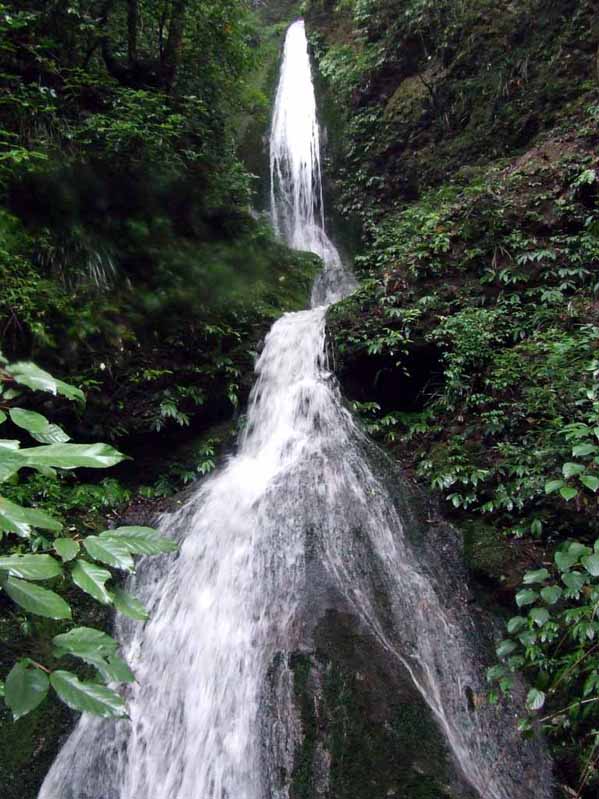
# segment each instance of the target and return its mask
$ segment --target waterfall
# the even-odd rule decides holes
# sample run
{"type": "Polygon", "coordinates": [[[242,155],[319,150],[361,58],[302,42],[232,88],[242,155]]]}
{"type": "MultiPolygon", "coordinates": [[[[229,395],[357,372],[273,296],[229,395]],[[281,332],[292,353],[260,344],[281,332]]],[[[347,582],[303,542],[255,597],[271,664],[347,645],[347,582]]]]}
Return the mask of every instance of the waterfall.
{"type": "Polygon", "coordinates": [[[316,104],[306,39],[302,21],[291,26],[286,37],[280,78],[276,96],[270,140],[271,210],[275,230],[286,239],[290,246],[299,250],[308,250],[321,254],[329,243],[324,233],[324,214],[320,160],[320,136],[316,113],[316,104]]]}
{"type": "Polygon", "coordinates": [[[303,21],[288,30],[274,113],[271,140],[272,216],[277,231],[291,246],[320,254],[324,261],[323,277],[316,284],[310,310],[286,314],[272,326],[256,366],[257,379],[251,394],[246,428],[236,454],[200,487],[179,511],[163,516],[161,530],[181,542],[178,554],[143,560],[130,585],[152,613],[146,625],[119,620],[116,632],[138,681],[125,689],[131,720],[107,721],[84,714],[54,762],[38,797],[46,799],[288,799],[288,788],[275,786],[275,765],[284,763],[290,773],[301,730],[293,713],[289,671],[281,668],[275,688],[268,689],[268,673],[275,659],[308,644],[313,623],[310,599],[315,590],[307,561],[317,561],[327,587],[321,594],[340,597],[370,633],[377,646],[408,673],[430,709],[466,782],[484,799],[546,799],[550,796],[548,764],[540,746],[518,742],[510,706],[471,708],[467,693],[485,694],[484,662],[465,600],[447,589],[441,570],[429,569],[408,539],[405,520],[364,453],[370,446],[343,403],[325,356],[325,317],[327,304],[346,294],[354,284],[324,228],[318,121],[303,21]]]}
{"type": "Polygon", "coordinates": [[[309,251],[321,257],[326,267],[315,282],[312,294],[312,305],[317,306],[332,303],[349,294],[356,284],[350,273],[344,269],[338,251],[326,233],[320,158],[320,134],[316,111],[316,102],[304,25],[301,20],[291,25],[286,36],[280,78],[276,95],[270,139],[271,214],[274,229],[293,249],[309,251]]]}

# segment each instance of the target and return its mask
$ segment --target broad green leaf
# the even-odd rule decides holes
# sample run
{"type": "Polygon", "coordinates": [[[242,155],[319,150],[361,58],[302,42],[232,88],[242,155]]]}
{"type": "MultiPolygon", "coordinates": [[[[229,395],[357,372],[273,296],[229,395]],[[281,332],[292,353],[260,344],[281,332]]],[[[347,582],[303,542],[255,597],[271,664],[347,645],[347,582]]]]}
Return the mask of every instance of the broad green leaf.
{"type": "Polygon", "coordinates": [[[507,625],[507,629],[509,633],[513,633],[517,631],[526,625],[527,621],[525,617],[517,616],[510,619],[507,625]]]}
{"type": "Polygon", "coordinates": [[[96,667],[104,679],[108,682],[124,682],[129,683],[135,681],[135,676],[125,661],[117,655],[110,655],[105,662],[96,664],[96,667]]]}
{"type": "Polygon", "coordinates": [[[564,481],[560,479],[556,480],[550,481],[545,484],[545,491],[547,494],[552,493],[558,490],[564,486],[564,481]]]}
{"type": "Polygon", "coordinates": [[[15,721],[36,708],[44,699],[48,692],[49,683],[46,675],[42,670],[28,665],[26,661],[19,661],[13,667],[6,678],[5,687],[5,700],[12,712],[15,721]]]}
{"type": "Polygon", "coordinates": [[[529,612],[529,616],[533,621],[533,622],[539,626],[543,625],[550,619],[550,615],[546,608],[538,607],[539,608],[534,608],[529,612]]]}
{"type": "Polygon", "coordinates": [[[137,526],[127,526],[101,532],[100,538],[104,540],[110,539],[121,543],[126,546],[130,553],[135,554],[151,555],[175,551],[179,547],[174,541],[163,536],[153,528],[137,526]]]}
{"type": "Polygon", "coordinates": [[[71,400],[76,400],[84,402],[85,398],[83,392],[79,389],[55,378],[47,372],[43,370],[32,362],[21,362],[8,365],[8,370],[16,382],[34,390],[41,390],[55,395],[59,394],[66,397],[71,400]]]}
{"type": "Polygon", "coordinates": [[[62,524],[39,509],[25,508],[10,501],[3,497],[0,497],[0,531],[4,531],[13,532],[25,537],[29,535],[32,527],[57,531],[62,530],[62,524]]]}
{"type": "Polygon", "coordinates": [[[595,445],[590,443],[584,443],[578,445],[573,448],[572,453],[575,457],[582,457],[599,452],[599,448],[595,445]]]}
{"type": "Polygon", "coordinates": [[[19,449],[0,446],[0,483],[8,480],[22,468],[27,465],[26,460],[21,454],[19,449]]]}
{"type": "Polygon", "coordinates": [[[80,550],[80,546],[78,542],[69,538],[58,538],[54,540],[54,549],[64,562],[72,561],[78,554],[80,550]]]}
{"type": "Polygon", "coordinates": [[[597,577],[599,576],[599,554],[594,554],[589,556],[582,559],[582,564],[584,567],[592,576],[597,577]]]}
{"type": "Polygon", "coordinates": [[[568,588],[576,593],[579,593],[585,583],[585,579],[584,575],[578,572],[568,572],[562,575],[562,580],[568,588]]]}
{"type": "Polygon", "coordinates": [[[90,557],[113,567],[127,571],[132,571],[134,567],[133,559],[128,548],[125,543],[117,539],[108,537],[102,538],[95,536],[89,536],[83,540],[83,545],[90,557]]]}
{"type": "Polygon", "coordinates": [[[569,569],[578,562],[578,555],[574,553],[559,551],[555,553],[554,559],[557,566],[561,572],[567,571],[569,569]]]}
{"type": "Polygon", "coordinates": [[[79,627],[53,638],[57,656],[68,654],[78,657],[98,669],[103,679],[109,682],[130,682],[135,679],[127,664],[115,654],[118,646],[116,641],[102,631],[86,627],[79,627]]]}
{"type": "Polygon", "coordinates": [[[122,614],[132,619],[140,621],[144,621],[149,618],[149,614],[141,602],[136,598],[130,594],[119,588],[115,588],[111,595],[116,609],[122,614]]]}
{"type": "Polygon", "coordinates": [[[562,588],[556,585],[548,586],[542,589],[541,594],[542,599],[548,604],[551,605],[555,604],[560,598],[562,594],[562,588]]]}
{"type": "Polygon", "coordinates": [[[525,574],[523,580],[523,584],[528,584],[541,583],[550,577],[548,570],[545,568],[534,571],[530,571],[525,574]]]}
{"type": "Polygon", "coordinates": [[[135,681],[135,677],[126,662],[117,655],[111,655],[106,657],[102,656],[98,656],[95,660],[91,658],[87,661],[96,668],[103,681],[107,683],[116,682],[124,682],[129,683],[135,681]]]}
{"type": "Polygon", "coordinates": [[[498,657],[503,658],[512,653],[516,648],[516,643],[510,639],[504,639],[497,647],[496,652],[498,657]]]}
{"type": "Polygon", "coordinates": [[[57,594],[50,590],[13,577],[8,577],[1,585],[13,601],[31,613],[53,619],[71,619],[71,610],[68,604],[57,594]]]}
{"type": "Polygon", "coordinates": [[[25,458],[28,466],[45,466],[68,469],[80,467],[93,468],[106,468],[114,465],[123,460],[125,456],[109,445],[101,443],[89,444],[78,444],[62,443],[22,449],[20,451],[25,458]]]}
{"type": "Polygon", "coordinates": [[[585,471],[585,465],[581,464],[569,462],[564,464],[562,468],[562,473],[566,479],[576,475],[580,474],[585,471]]]}
{"type": "Polygon", "coordinates": [[[6,421],[7,417],[6,413],[5,412],[0,410],[0,424],[1,424],[6,421]]]}
{"type": "Polygon", "coordinates": [[[45,554],[16,554],[9,556],[0,556],[0,571],[6,571],[12,576],[28,580],[44,580],[53,578],[62,574],[62,568],[59,562],[49,555],[45,554]]]}
{"type": "Polygon", "coordinates": [[[525,630],[518,636],[518,640],[526,647],[534,646],[537,641],[537,633],[531,630],[525,630]]]}
{"type": "Polygon", "coordinates": [[[529,710],[534,711],[538,710],[544,706],[545,700],[545,693],[539,690],[533,688],[528,692],[527,699],[526,703],[529,710]]]}
{"type": "Polygon", "coordinates": [[[36,412],[19,408],[11,408],[9,414],[12,422],[19,427],[30,432],[42,432],[49,424],[48,419],[41,414],[36,412]]]}
{"type": "Polygon", "coordinates": [[[567,549],[568,553],[575,556],[578,560],[583,555],[591,554],[592,551],[591,548],[580,542],[576,541],[570,544],[567,549]]]}
{"type": "Polygon", "coordinates": [[[578,495],[578,491],[574,488],[569,486],[565,486],[560,489],[560,494],[564,500],[569,501],[574,498],[578,495]]]}
{"type": "Polygon", "coordinates": [[[106,633],[98,629],[87,627],[76,627],[65,633],[54,636],[52,640],[55,647],[60,650],[80,656],[100,652],[104,654],[115,654],[119,644],[110,636],[106,633]]]}
{"type": "Polygon", "coordinates": [[[105,659],[115,654],[117,649],[117,642],[108,635],[97,629],[86,627],[77,627],[67,633],[55,636],[53,640],[56,656],[60,657],[67,654],[77,657],[94,666],[99,664],[104,665],[105,659]]]}
{"type": "Polygon", "coordinates": [[[538,597],[538,593],[532,589],[523,589],[516,594],[516,604],[520,607],[526,606],[534,603],[538,597]]]}
{"type": "Polygon", "coordinates": [[[115,692],[105,686],[94,683],[81,682],[77,676],[67,671],[59,670],[53,672],[50,676],[50,683],[63,702],[73,709],[78,711],[87,712],[107,718],[121,718],[126,716],[126,709],[122,698],[115,692]]]}
{"type": "Polygon", "coordinates": [[[591,491],[596,492],[599,490],[599,478],[593,475],[584,474],[579,477],[581,483],[591,491]]]}
{"type": "Polygon", "coordinates": [[[77,586],[103,604],[111,604],[111,598],[104,585],[111,577],[110,572],[94,564],[82,559],[75,560],[71,574],[73,581],[77,586]]]}
{"type": "Polygon", "coordinates": [[[497,680],[506,675],[506,667],[502,664],[497,664],[493,666],[488,668],[486,672],[486,678],[489,683],[493,682],[497,680]]]}
{"type": "Polygon", "coordinates": [[[57,389],[56,382],[50,374],[41,369],[31,362],[20,362],[10,365],[10,372],[15,381],[34,390],[39,390],[48,392],[53,394],[57,394],[57,389]]]}
{"type": "Polygon", "coordinates": [[[41,443],[45,444],[64,443],[70,441],[70,436],[56,424],[50,423],[44,431],[40,433],[31,433],[32,437],[41,443]]]}
{"type": "Polygon", "coordinates": [[[35,412],[19,408],[14,408],[10,410],[10,418],[15,424],[29,432],[33,438],[42,443],[59,443],[69,441],[69,436],[57,425],[50,422],[47,418],[40,414],[35,412]]]}

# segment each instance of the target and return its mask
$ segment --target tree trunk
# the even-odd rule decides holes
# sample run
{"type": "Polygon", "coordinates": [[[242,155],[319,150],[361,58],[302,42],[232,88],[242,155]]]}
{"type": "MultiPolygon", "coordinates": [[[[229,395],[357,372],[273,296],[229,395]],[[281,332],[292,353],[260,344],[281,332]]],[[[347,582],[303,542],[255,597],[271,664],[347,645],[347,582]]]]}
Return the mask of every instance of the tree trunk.
{"type": "Polygon", "coordinates": [[[171,10],[168,35],[161,65],[161,74],[163,85],[168,89],[170,89],[175,79],[180,56],[180,52],[183,36],[186,9],[188,0],[173,0],[171,10]]]}
{"type": "Polygon", "coordinates": [[[156,60],[139,60],[137,52],[137,32],[139,20],[139,0],[127,0],[128,48],[128,58],[122,60],[115,57],[110,36],[107,29],[110,15],[114,5],[114,0],[105,0],[100,17],[100,23],[101,33],[100,40],[103,59],[109,74],[125,86],[136,89],[141,89],[149,87],[162,88],[164,84],[160,72],[160,66],[156,60]]]}
{"type": "Polygon", "coordinates": [[[128,56],[129,64],[132,65],[137,59],[137,34],[139,11],[138,4],[138,0],[128,0],[127,12],[128,45],[128,56]]]}

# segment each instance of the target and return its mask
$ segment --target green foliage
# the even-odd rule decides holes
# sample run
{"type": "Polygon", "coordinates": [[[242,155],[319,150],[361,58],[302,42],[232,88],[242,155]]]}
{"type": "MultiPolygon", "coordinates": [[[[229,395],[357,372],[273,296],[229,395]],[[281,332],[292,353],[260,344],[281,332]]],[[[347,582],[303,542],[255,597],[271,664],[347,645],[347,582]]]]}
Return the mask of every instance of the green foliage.
{"type": "Polygon", "coordinates": [[[55,670],[50,675],[49,680],[52,687],[63,702],[73,709],[109,718],[120,718],[126,716],[126,710],[124,702],[118,693],[98,683],[80,681],[76,675],[70,672],[62,670],[55,670]]]}
{"type": "Polygon", "coordinates": [[[501,656],[531,674],[530,709],[539,714],[575,707],[548,720],[560,780],[575,795],[593,796],[596,789],[596,686],[585,696],[577,667],[567,672],[581,654],[592,672],[595,657],[594,640],[573,641],[574,613],[581,604],[594,624],[594,560],[575,567],[585,579],[559,577],[560,552],[576,538],[588,544],[596,539],[599,488],[597,382],[599,238],[597,199],[597,89],[579,76],[594,74],[593,4],[584,0],[566,13],[564,4],[465,2],[342,0],[333,4],[310,0],[307,11],[313,45],[327,99],[327,114],[335,126],[329,169],[346,223],[362,236],[354,264],[362,282],[357,292],[328,313],[340,377],[367,431],[383,443],[442,500],[444,512],[465,530],[469,562],[475,576],[503,603],[529,562],[541,560],[516,596],[525,624],[501,645],[501,656]],[[559,76],[553,66],[565,46],[572,57],[559,76]],[[524,662],[530,635],[535,634],[538,659],[524,662]],[[541,639],[552,623],[558,624],[560,637],[550,644],[541,639]],[[540,553],[558,546],[557,563],[545,562],[540,553]],[[563,674],[554,695],[547,690],[563,674]]]}
{"type": "MultiPolygon", "coordinates": [[[[409,378],[408,360],[414,345],[432,344],[438,354],[443,379],[415,419],[387,407],[384,440],[402,450],[407,442],[419,474],[455,508],[492,516],[504,533],[539,536],[555,530],[553,492],[569,499],[575,513],[591,517],[596,507],[593,431],[596,425],[594,356],[599,330],[592,320],[595,268],[599,263],[593,215],[577,201],[575,183],[585,157],[542,169],[543,184],[531,192],[547,201],[545,182],[552,186],[551,197],[556,199],[570,193],[562,224],[577,224],[577,231],[551,233],[548,245],[527,234],[525,225],[514,225],[513,208],[520,205],[521,178],[515,171],[498,185],[496,170],[490,168],[486,182],[478,178],[461,191],[454,187],[432,192],[379,225],[358,265],[369,272],[359,291],[330,315],[343,358],[385,356],[383,369],[400,368],[409,378]],[[503,277],[513,264],[519,272],[518,280],[503,277]],[[574,436],[580,436],[580,447],[574,451],[574,436]],[[430,279],[440,274],[443,281],[431,284],[430,279]]],[[[381,415],[376,411],[368,422],[371,430],[380,427],[381,415]]],[[[538,173],[534,164],[525,172],[538,173]]]]}
{"type": "Polygon", "coordinates": [[[598,742],[597,737],[599,666],[597,609],[599,605],[599,539],[592,546],[576,541],[565,542],[556,551],[552,562],[543,568],[527,572],[523,579],[523,587],[516,595],[516,603],[522,612],[507,622],[508,637],[496,648],[502,663],[489,669],[489,681],[498,684],[502,691],[510,691],[514,672],[525,670],[532,684],[527,697],[528,715],[519,722],[522,731],[530,731],[535,718],[539,718],[544,730],[549,736],[576,747],[582,776],[578,791],[596,784],[599,774],[594,756],[598,742]]]}
{"type": "Polygon", "coordinates": [[[350,100],[352,92],[357,88],[365,73],[376,67],[381,61],[383,51],[380,45],[372,45],[367,42],[362,42],[358,44],[341,43],[324,50],[318,47],[319,41],[315,39],[316,49],[319,65],[319,70],[323,77],[333,83],[346,102],[350,100]]]}
{"type": "MultiPolygon", "coordinates": [[[[148,434],[161,443],[185,426],[204,433],[216,419],[234,415],[247,392],[255,347],[275,315],[304,306],[317,260],[291,253],[274,239],[267,221],[248,212],[255,181],[236,154],[241,118],[251,117],[258,106],[267,104],[257,57],[268,46],[275,64],[284,28],[278,23],[265,30],[261,17],[242,0],[229,3],[199,0],[187,5],[174,71],[164,61],[169,32],[174,23],[174,6],[139,5],[135,53],[129,52],[126,2],[107,4],[105,18],[93,2],[45,4],[32,0],[24,11],[17,2],[0,6],[0,48],[8,54],[0,104],[0,323],[3,350],[14,361],[33,359],[69,376],[87,390],[86,420],[90,435],[114,443],[148,434]]],[[[146,487],[155,498],[212,469],[213,453],[194,463],[181,463],[158,485],[146,487]]],[[[46,487],[60,505],[92,492],[94,507],[102,505],[97,488],[78,488],[62,473],[58,487],[46,487]]],[[[61,406],[57,422],[74,426],[80,411],[61,406]]],[[[60,444],[58,425],[43,432],[48,444],[60,444]]],[[[11,486],[9,498],[26,493],[25,487],[11,486]]],[[[39,494],[35,478],[28,483],[39,494]]]]}
{"type": "MultiPolygon", "coordinates": [[[[268,121],[269,91],[284,31],[278,9],[266,28],[263,18],[271,9],[255,9],[246,1],[192,0],[178,21],[175,4],[140,3],[133,50],[128,40],[127,3],[5,2],[0,5],[0,49],[3,55],[0,98],[0,308],[1,348],[13,363],[39,363],[85,390],[87,404],[63,394],[63,386],[28,367],[23,376],[37,390],[52,387],[52,393],[0,400],[0,420],[8,438],[31,437],[26,444],[0,447],[0,521],[11,528],[0,542],[0,558],[19,558],[5,563],[3,629],[9,644],[1,663],[6,675],[17,661],[13,710],[19,716],[48,691],[72,707],[121,716],[124,704],[102,683],[128,680],[108,649],[94,663],[51,643],[56,636],[104,625],[112,608],[142,622],[148,615],[140,602],[117,586],[141,551],[162,551],[163,544],[146,530],[115,529],[126,506],[152,505],[211,471],[233,439],[238,410],[247,396],[257,345],[275,316],[304,306],[318,260],[290,252],[273,238],[268,221],[253,214],[257,181],[237,153],[249,119],[262,124],[255,146],[257,160],[268,121]],[[120,461],[117,477],[99,479],[110,458],[120,461]],[[181,21],[181,41],[169,56],[168,39],[181,21]],[[50,562],[61,569],[55,576],[33,580],[50,562]],[[255,62],[269,48],[270,72],[255,62]],[[134,469],[118,452],[122,449],[135,455],[134,469]],[[81,476],[75,463],[96,469],[81,476]],[[109,442],[97,450],[90,441],[109,442]],[[46,560],[22,561],[26,555],[46,560]]],[[[22,761],[33,759],[43,769],[69,717],[53,699],[10,730],[11,740],[32,729],[31,750],[22,745],[22,761]]],[[[38,777],[28,764],[13,780],[23,796],[38,777]]],[[[293,15],[291,4],[281,14],[293,15]]]]}
{"type": "Polygon", "coordinates": [[[599,375],[599,361],[593,361],[588,365],[587,370],[593,378],[594,385],[586,391],[585,396],[577,402],[582,411],[582,420],[568,424],[563,431],[565,438],[572,446],[571,456],[577,458],[577,462],[569,461],[562,465],[562,479],[552,480],[546,483],[545,490],[547,494],[559,491],[560,495],[568,501],[579,497],[579,493],[586,489],[595,494],[599,489],[599,398],[596,386],[599,375]]]}
{"type": "MultiPolygon", "coordinates": [[[[133,675],[116,653],[118,645],[110,636],[94,628],[73,626],[73,613],[69,599],[70,585],[74,585],[101,604],[114,606],[120,612],[137,620],[147,616],[139,602],[111,583],[119,578],[110,569],[131,573],[134,567],[133,555],[150,555],[173,551],[177,545],[150,528],[132,526],[103,531],[97,536],[82,536],[71,526],[66,531],[61,521],[38,508],[25,507],[0,495],[0,540],[4,548],[0,558],[0,586],[14,604],[13,614],[26,618],[30,614],[59,622],[63,632],[52,636],[53,652],[48,665],[21,656],[7,675],[4,687],[5,701],[12,711],[15,720],[35,709],[43,700],[51,687],[70,708],[109,717],[126,715],[125,703],[116,691],[94,681],[82,681],[74,674],[57,667],[65,656],[78,658],[96,669],[96,680],[106,683],[133,681],[133,675]],[[40,586],[38,582],[48,583],[51,587],[40,586]]],[[[79,467],[106,468],[122,461],[124,456],[107,444],[73,444],[66,433],[39,413],[15,406],[23,387],[80,402],[85,400],[82,392],[29,362],[8,363],[3,357],[0,362],[0,424],[11,422],[15,428],[27,431],[42,446],[22,447],[18,439],[0,439],[0,483],[17,482],[21,469],[40,472],[45,482],[57,480],[57,470],[71,470],[79,467]]]]}

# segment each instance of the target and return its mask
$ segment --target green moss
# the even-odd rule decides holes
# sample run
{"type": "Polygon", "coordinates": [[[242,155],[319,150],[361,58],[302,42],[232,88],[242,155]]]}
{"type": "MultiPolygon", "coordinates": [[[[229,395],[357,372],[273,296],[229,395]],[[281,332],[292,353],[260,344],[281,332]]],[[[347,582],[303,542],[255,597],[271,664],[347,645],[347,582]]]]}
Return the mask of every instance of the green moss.
{"type": "Polygon", "coordinates": [[[457,799],[447,787],[454,779],[451,762],[448,758],[443,737],[407,673],[401,674],[396,662],[388,663],[376,643],[356,632],[354,618],[330,610],[319,624],[315,634],[318,648],[312,655],[297,654],[292,657],[295,690],[302,721],[303,739],[296,757],[292,798],[315,799],[325,792],[328,799],[379,799],[384,796],[399,799],[457,799]]]}
{"type": "Polygon", "coordinates": [[[368,692],[368,676],[348,671],[337,664],[331,664],[328,668],[324,691],[329,714],[327,746],[331,756],[330,783],[331,796],[337,799],[376,799],[381,796],[440,799],[447,796],[442,786],[444,778],[446,753],[439,733],[429,714],[416,699],[411,701],[392,690],[388,697],[389,707],[384,719],[373,715],[372,695],[368,692]],[[430,765],[435,763],[435,774],[429,773],[430,765]]]}
{"type": "Polygon", "coordinates": [[[308,17],[322,70],[328,83],[328,99],[343,123],[336,131],[336,173],[340,178],[342,202],[348,214],[357,212],[366,222],[370,203],[382,210],[397,195],[411,200],[415,191],[444,182],[447,175],[467,164],[477,165],[520,150],[560,118],[579,112],[592,95],[597,30],[592,1],[579,2],[574,14],[567,0],[553,4],[523,3],[517,8],[507,2],[445,3],[407,3],[399,20],[394,7],[377,2],[366,15],[358,3],[334,3],[325,8],[316,0],[308,2],[308,17]],[[348,91],[344,52],[354,50],[352,84],[348,91]]]}
{"type": "Polygon", "coordinates": [[[514,558],[513,551],[508,541],[498,535],[495,527],[477,521],[463,522],[461,526],[464,532],[464,552],[466,564],[470,570],[477,574],[497,581],[502,574],[513,564],[514,558]]]}

